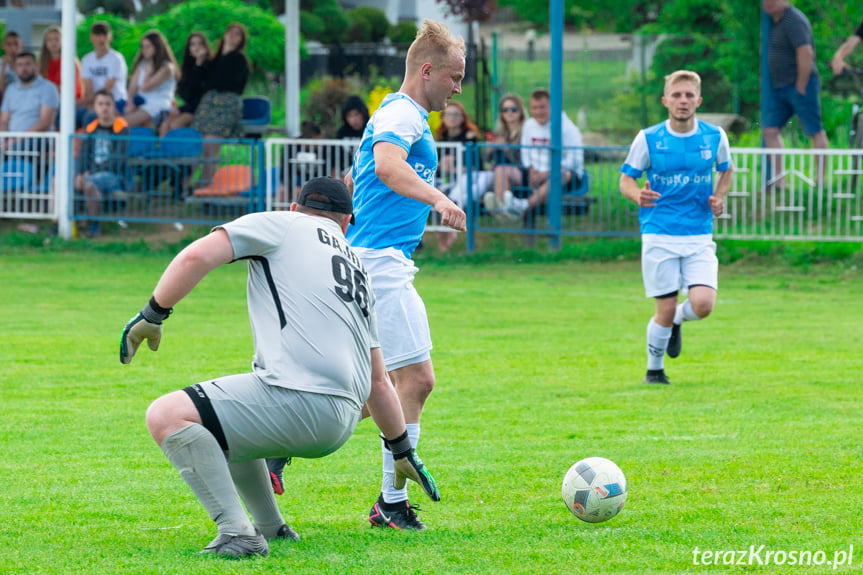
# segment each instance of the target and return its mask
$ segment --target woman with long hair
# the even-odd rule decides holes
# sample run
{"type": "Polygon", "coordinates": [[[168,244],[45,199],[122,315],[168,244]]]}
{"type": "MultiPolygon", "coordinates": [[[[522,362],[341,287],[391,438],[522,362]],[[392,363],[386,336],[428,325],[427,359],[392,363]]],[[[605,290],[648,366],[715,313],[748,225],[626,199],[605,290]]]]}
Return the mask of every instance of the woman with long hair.
{"type": "MultiPolygon", "coordinates": [[[[471,120],[465,108],[459,101],[449,101],[441,114],[442,120],[440,125],[435,132],[435,138],[437,142],[444,142],[477,143],[481,130],[471,120]]],[[[452,151],[445,150],[440,153],[438,176],[445,182],[441,188],[455,203],[464,208],[468,200],[467,183],[464,172],[457,170],[457,159],[452,151]]],[[[437,233],[439,249],[442,253],[448,251],[456,239],[456,231],[446,231],[437,233]]],[[[474,165],[474,187],[481,186],[484,179],[480,176],[481,165],[474,165]]],[[[488,185],[487,179],[484,185],[488,185]]]]}
{"type": "Polygon", "coordinates": [[[130,127],[140,126],[150,123],[157,126],[168,114],[172,107],[177,83],[180,76],[180,70],[170,47],[161,32],[152,30],[145,34],[141,40],[139,51],[134,60],[128,88],[128,98],[123,116],[130,127]]]}
{"type": "Polygon", "coordinates": [[[207,71],[212,55],[206,36],[199,32],[192,32],[187,38],[183,53],[181,77],[177,87],[177,94],[183,102],[179,109],[175,108],[171,109],[168,116],[160,125],[160,135],[164,136],[169,130],[190,126],[205,91],[207,79],[207,71]]]}
{"type": "MultiPolygon", "coordinates": [[[[45,31],[39,57],[39,65],[40,75],[55,84],[59,93],[61,86],[61,47],[62,43],[61,34],[61,28],[57,26],[52,26],[45,31]]],[[[81,67],[79,59],[75,57],[75,97],[76,105],[79,105],[83,95],[83,84],[81,80],[81,67]]]]}
{"type": "Polygon", "coordinates": [[[522,175],[520,153],[520,147],[522,128],[526,120],[525,106],[523,100],[518,94],[508,93],[501,98],[498,109],[498,116],[494,131],[494,143],[502,146],[495,149],[493,154],[494,176],[494,194],[488,194],[483,198],[486,209],[493,212],[506,209],[510,195],[506,193],[515,185],[520,185],[522,181],[522,175]]]}
{"type": "MultiPolygon", "coordinates": [[[[204,138],[211,139],[237,138],[242,136],[242,97],[249,75],[249,64],[245,54],[247,35],[245,27],[237,22],[227,26],[208,68],[204,94],[197,109],[191,127],[200,131],[204,138]]],[[[215,173],[217,156],[220,149],[220,143],[205,143],[204,150],[208,161],[204,163],[201,180],[210,181],[215,173]]]]}

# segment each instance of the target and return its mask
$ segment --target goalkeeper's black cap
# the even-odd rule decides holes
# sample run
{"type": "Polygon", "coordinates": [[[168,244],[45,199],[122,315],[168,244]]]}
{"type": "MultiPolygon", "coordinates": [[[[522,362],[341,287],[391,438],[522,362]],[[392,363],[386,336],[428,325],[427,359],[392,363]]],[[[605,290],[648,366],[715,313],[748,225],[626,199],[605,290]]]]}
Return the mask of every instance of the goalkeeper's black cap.
{"type": "Polygon", "coordinates": [[[336,178],[326,176],[314,178],[305,183],[302,189],[297,204],[319,210],[351,215],[351,224],[355,223],[352,206],[352,200],[350,192],[344,182],[336,178]]]}

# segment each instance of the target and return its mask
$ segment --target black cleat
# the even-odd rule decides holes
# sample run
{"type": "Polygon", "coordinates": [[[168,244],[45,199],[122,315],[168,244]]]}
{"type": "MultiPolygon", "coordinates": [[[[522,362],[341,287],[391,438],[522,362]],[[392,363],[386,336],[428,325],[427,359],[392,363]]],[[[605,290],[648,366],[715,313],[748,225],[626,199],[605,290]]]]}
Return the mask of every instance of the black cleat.
{"type": "Polygon", "coordinates": [[[266,462],[268,469],[272,486],[275,494],[281,496],[284,492],[284,486],[283,471],[285,466],[291,464],[292,458],[267,458],[266,462]]]}
{"type": "Polygon", "coordinates": [[[666,352],[670,358],[677,358],[680,354],[682,350],[682,343],[681,324],[675,324],[672,325],[672,329],[666,352]]]}
{"type": "Polygon", "coordinates": [[[662,368],[657,370],[648,370],[644,379],[644,383],[649,384],[663,384],[668,385],[671,383],[662,368]]]}
{"type": "Polygon", "coordinates": [[[225,557],[234,558],[239,558],[255,556],[257,555],[264,556],[268,555],[269,551],[268,545],[266,540],[263,536],[259,534],[252,536],[245,536],[225,534],[219,534],[216,538],[207,545],[200,553],[203,554],[213,554],[225,557]]]}
{"type": "Polygon", "coordinates": [[[387,528],[393,528],[399,530],[413,530],[420,531],[427,528],[417,517],[415,511],[421,511],[420,508],[411,506],[407,501],[389,504],[384,502],[381,495],[378,500],[371,509],[369,516],[369,520],[372,526],[377,526],[387,528]]]}
{"type": "Polygon", "coordinates": [[[280,539],[298,541],[300,540],[300,536],[288,525],[284,523],[279,529],[274,539],[280,539]]]}

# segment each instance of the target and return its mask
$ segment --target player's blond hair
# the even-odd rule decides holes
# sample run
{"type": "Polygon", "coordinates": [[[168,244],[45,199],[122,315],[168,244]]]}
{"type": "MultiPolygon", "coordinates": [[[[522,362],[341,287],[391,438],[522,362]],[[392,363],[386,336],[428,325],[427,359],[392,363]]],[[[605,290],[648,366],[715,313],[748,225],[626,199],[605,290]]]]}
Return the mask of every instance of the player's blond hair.
{"type": "Polygon", "coordinates": [[[406,66],[409,71],[415,70],[427,62],[436,67],[446,63],[453,49],[458,50],[464,58],[465,54],[465,44],[462,37],[454,37],[447,26],[440,22],[426,19],[418,31],[415,39],[409,48],[406,58],[406,66]]]}
{"type": "Polygon", "coordinates": [[[700,95],[701,87],[701,78],[696,72],[687,70],[678,70],[664,77],[665,79],[664,93],[667,94],[671,87],[678,82],[685,81],[692,82],[696,87],[697,94],[700,95]]]}

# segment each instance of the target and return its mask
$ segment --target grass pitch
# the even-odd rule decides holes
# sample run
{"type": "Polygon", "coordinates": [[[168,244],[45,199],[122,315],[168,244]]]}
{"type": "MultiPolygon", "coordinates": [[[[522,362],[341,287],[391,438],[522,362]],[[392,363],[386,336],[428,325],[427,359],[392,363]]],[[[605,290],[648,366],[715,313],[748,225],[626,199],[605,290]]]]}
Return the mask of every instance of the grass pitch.
{"type": "Polygon", "coordinates": [[[365,517],[379,490],[379,449],[373,424],[364,420],[344,449],[322,460],[298,460],[286,470],[287,494],[278,499],[286,519],[304,538],[299,544],[274,543],[268,558],[237,562],[193,555],[216,534],[213,524],[145,431],[143,413],[156,396],[211,377],[249,370],[251,342],[245,305],[245,266],[238,263],[215,271],[181,304],[166,324],[162,347],[156,354],[143,349],[129,367],[119,364],[118,341],[123,324],[145,303],[170,256],[81,253],[30,253],[12,250],[0,257],[0,285],[5,298],[0,320],[0,503],[2,507],[0,573],[633,573],[703,573],[708,572],[827,573],[833,565],[788,566],[788,552],[824,552],[825,561],[854,546],[850,570],[863,565],[860,415],[863,404],[860,389],[863,287],[857,270],[822,265],[809,268],[722,266],[717,310],[706,322],[685,324],[683,356],[665,363],[672,387],[642,385],[645,366],[644,333],[653,303],[643,297],[638,262],[498,264],[428,261],[415,281],[431,316],[437,384],[423,418],[420,451],[441,485],[443,501],[434,505],[412,490],[430,530],[419,534],[373,530],[365,517]],[[617,462],[629,479],[629,500],[620,515],[605,524],[589,525],[568,514],[559,493],[563,476],[574,461],[595,454],[617,462]],[[753,566],[705,565],[704,551],[740,551],[764,545],[753,566]],[[786,553],[786,565],[759,565],[768,550],[786,553]]]}

